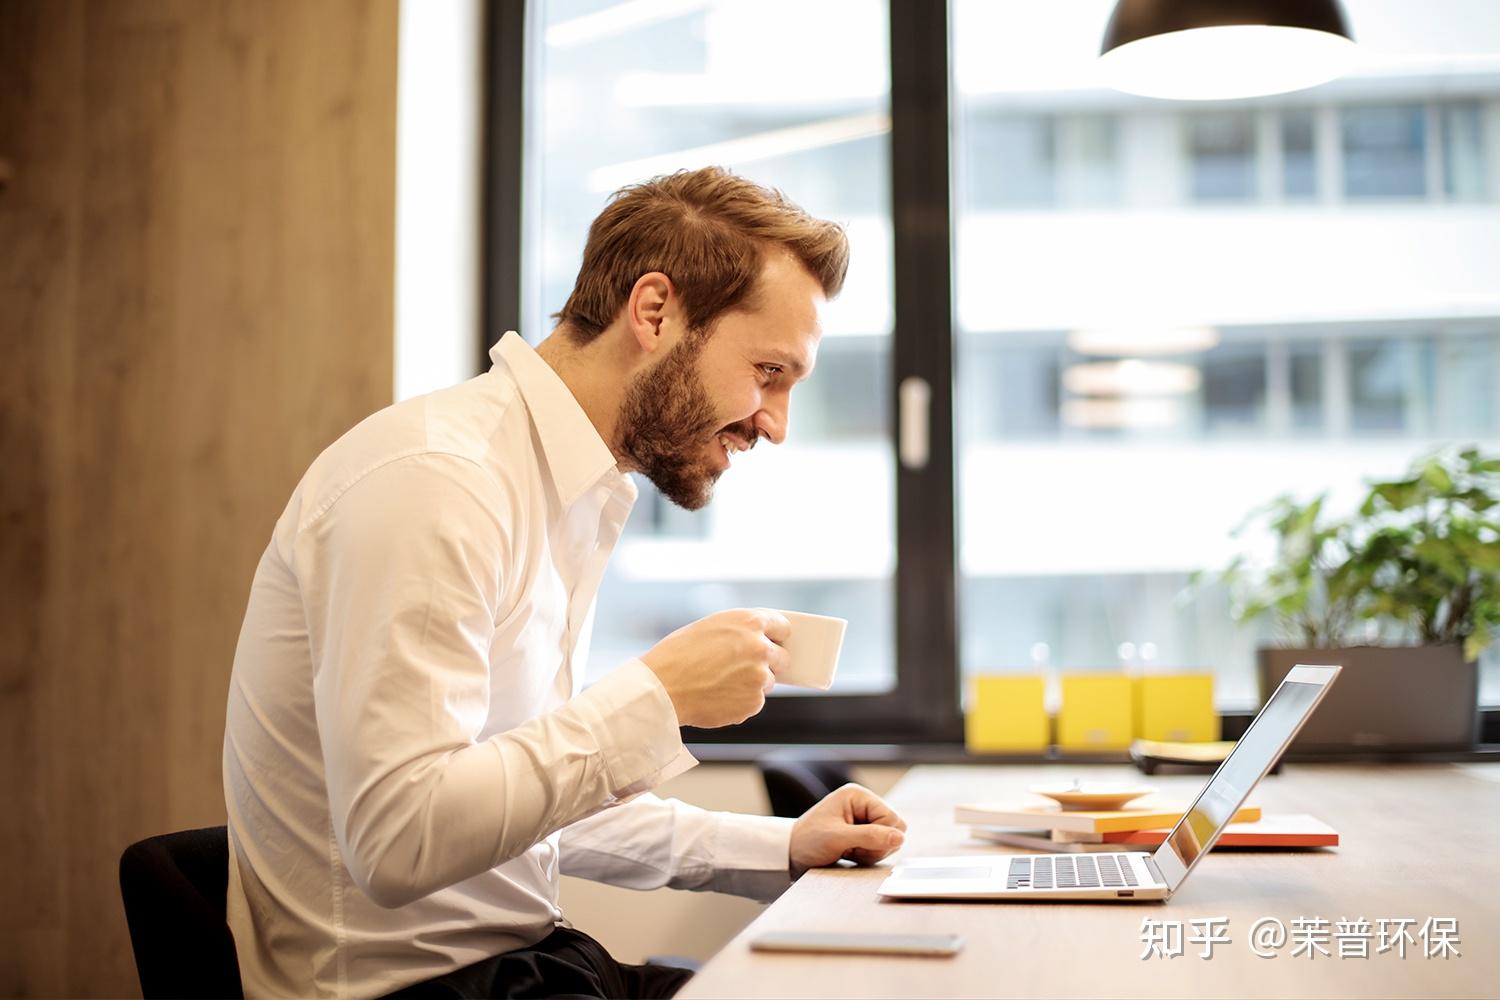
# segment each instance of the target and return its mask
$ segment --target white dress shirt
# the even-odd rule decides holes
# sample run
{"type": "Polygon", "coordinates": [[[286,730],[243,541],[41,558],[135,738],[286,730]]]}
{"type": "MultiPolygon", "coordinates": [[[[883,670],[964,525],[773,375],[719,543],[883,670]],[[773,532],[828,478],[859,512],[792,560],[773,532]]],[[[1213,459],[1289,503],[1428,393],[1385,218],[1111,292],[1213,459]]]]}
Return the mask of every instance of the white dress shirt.
{"type": "Polygon", "coordinates": [[[556,898],[560,872],[628,886],[711,889],[768,899],[787,885],[790,820],[710,812],[641,793],[696,763],[683,747],[672,703],[655,675],[639,660],[628,661],[585,690],[580,686],[597,588],[637,493],[564,383],[518,335],[508,333],[492,351],[493,369],[465,384],[388,407],[360,423],[314,460],[283,511],[254,577],[230,683],[223,765],[231,854],[227,908],[247,996],[375,996],[541,940],[562,917],[556,898]]]}

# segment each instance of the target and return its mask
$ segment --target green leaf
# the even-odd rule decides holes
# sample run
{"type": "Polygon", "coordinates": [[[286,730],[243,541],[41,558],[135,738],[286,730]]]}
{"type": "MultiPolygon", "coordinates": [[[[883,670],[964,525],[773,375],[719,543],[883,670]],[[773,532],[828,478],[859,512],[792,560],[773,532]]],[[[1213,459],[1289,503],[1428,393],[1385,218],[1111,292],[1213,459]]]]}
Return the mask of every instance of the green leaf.
{"type": "Polygon", "coordinates": [[[1476,625],[1473,631],[1464,639],[1464,656],[1467,661],[1475,662],[1492,641],[1492,636],[1488,622],[1481,620],[1476,625]]]}
{"type": "Polygon", "coordinates": [[[1482,573],[1500,573],[1500,542],[1484,542],[1468,537],[1459,537],[1454,539],[1455,545],[1461,552],[1468,565],[1482,573]]]}
{"type": "Polygon", "coordinates": [[[1453,582],[1461,583],[1468,578],[1468,568],[1458,545],[1447,539],[1427,538],[1413,545],[1413,553],[1421,560],[1430,564],[1438,569],[1453,582]]]}
{"type": "Polygon", "coordinates": [[[1441,464],[1439,460],[1433,460],[1423,469],[1421,478],[1434,488],[1439,494],[1445,494],[1453,489],[1454,483],[1452,476],[1441,464]]]}
{"type": "Polygon", "coordinates": [[[1420,481],[1416,480],[1402,481],[1376,484],[1373,488],[1374,495],[1381,499],[1395,511],[1403,511],[1411,508],[1424,500],[1423,492],[1420,481]]]}

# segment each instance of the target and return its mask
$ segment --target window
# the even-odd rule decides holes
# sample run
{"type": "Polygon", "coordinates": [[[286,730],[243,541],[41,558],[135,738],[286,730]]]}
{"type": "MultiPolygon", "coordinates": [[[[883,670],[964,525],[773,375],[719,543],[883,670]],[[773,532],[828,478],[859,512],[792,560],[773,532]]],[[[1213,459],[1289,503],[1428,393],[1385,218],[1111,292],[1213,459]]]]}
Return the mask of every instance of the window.
{"type": "MultiPolygon", "coordinates": [[[[1313,91],[1239,105],[1169,104],[1099,90],[1092,60],[1111,0],[1039,5],[1012,0],[954,0],[947,6],[867,0],[621,3],[610,0],[530,0],[525,109],[509,154],[527,180],[511,205],[529,222],[523,243],[496,266],[521,275],[519,298],[491,313],[490,336],[517,323],[535,341],[568,293],[588,224],[615,187],[667,170],[718,162],[784,190],[813,212],[848,222],[855,262],[809,382],[795,395],[791,442],[741,458],[706,511],[690,515],[654,498],[648,484],[601,591],[589,670],[596,675],[698,615],[744,603],[840,614],[851,622],[835,691],[779,698],[747,726],[706,739],[957,742],[962,681],[976,672],[1191,667],[1213,669],[1221,708],[1242,709],[1255,702],[1254,651],[1270,630],[1234,625],[1224,591],[1191,580],[1228,562],[1244,515],[1281,492],[1350,503],[1366,477],[1396,473],[1431,446],[1466,440],[1500,451],[1500,297],[1491,208],[1500,75],[1470,60],[1460,72],[1362,74],[1313,91]],[[898,458],[898,385],[914,377],[930,383],[928,463],[910,467],[898,458]]],[[[1485,659],[1481,700],[1500,702],[1500,657],[1485,659]]],[[[1500,37],[1465,37],[1466,51],[1500,52],[1500,37]]],[[[1430,16],[1387,7],[1375,26],[1430,16]]]]}
{"type": "Polygon", "coordinates": [[[979,113],[970,126],[967,162],[969,179],[968,196],[975,207],[1023,207],[1052,206],[1057,202],[1057,148],[1056,123],[1050,116],[979,113]]]}
{"type": "Polygon", "coordinates": [[[1500,336],[1482,326],[1456,327],[1439,335],[1437,345],[1437,367],[1434,399],[1437,430],[1441,434],[1468,437],[1493,436],[1500,425],[1500,415],[1497,411],[1495,387],[1500,384],[1500,336]]]}
{"type": "MultiPolygon", "coordinates": [[[[1442,155],[1467,198],[1482,189],[1484,124],[1500,105],[1490,98],[1433,100],[1445,85],[1407,78],[1361,81],[1242,104],[1178,104],[1099,93],[1089,82],[1089,45],[1109,5],[1045,5],[964,0],[953,4],[957,124],[955,240],[957,379],[954,410],[959,517],[961,673],[1172,667],[1211,667],[1222,706],[1255,702],[1254,647],[1272,636],[1231,623],[1227,595],[1209,584],[1188,586],[1193,573],[1223,567],[1237,547],[1230,534],[1252,508],[1285,492],[1351,503],[1366,477],[1399,472],[1418,454],[1459,434],[1495,445],[1493,338],[1500,327],[1500,297],[1474,260],[1500,271],[1500,256],[1481,216],[1447,215],[1430,197],[1428,109],[1443,106],[1442,129],[1463,152],[1442,155]],[[988,119],[1071,120],[1086,109],[1114,123],[1118,186],[1111,210],[1080,215],[974,196],[986,153],[964,146],[988,119]],[[1430,317],[1477,302],[1487,316],[1467,338],[1455,331],[1438,350],[1430,317]],[[996,68],[1012,57],[1037,75],[996,68]],[[1444,262],[1412,263],[1418,246],[1444,262]]],[[[1486,682],[1496,691],[1493,655],[1486,682]]]]}
{"type": "Polygon", "coordinates": [[[1352,426],[1357,432],[1390,432],[1404,430],[1412,420],[1413,388],[1412,373],[1413,345],[1402,341],[1382,339],[1377,341],[1353,341],[1348,348],[1352,426]]]}
{"type": "Polygon", "coordinates": [[[1487,186],[1485,176],[1487,166],[1485,154],[1483,108],[1477,100],[1443,104],[1440,114],[1443,147],[1443,189],[1447,198],[1456,201],[1479,201],[1485,199],[1487,186]]]}
{"type": "Polygon", "coordinates": [[[1284,110],[1279,119],[1282,167],[1282,194],[1288,200],[1312,199],[1317,196],[1316,121],[1313,110],[1299,108],[1284,110]]]}
{"type": "Polygon", "coordinates": [[[1206,202],[1251,200],[1257,196],[1257,169],[1254,116],[1248,112],[1226,112],[1196,114],[1186,121],[1191,169],[1191,192],[1194,200],[1206,202]]]}
{"type": "Polygon", "coordinates": [[[667,632],[713,611],[736,606],[783,607],[845,617],[851,622],[836,691],[886,692],[894,686],[891,584],[893,565],[892,471],[889,455],[890,290],[885,271],[890,256],[888,44],[883,10],[870,0],[815,5],[720,3],[678,5],[659,17],[625,6],[543,3],[533,116],[540,142],[539,229],[530,238],[541,259],[541,294],[529,304],[527,333],[534,340],[550,326],[543,316],[561,304],[572,285],[588,224],[613,189],[663,172],[715,162],[789,193],[815,215],[847,221],[854,254],[846,292],[832,313],[814,379],[794,392],[790,441],[741,456],[717,486],[714,504],[695,514],[671,508],[641,479],[645,516],[632,517],[602,587],[587,675],[591,678],[648,649],[667,632]],[[769,81],[757,70],[763,53],[776,50],[782,67],[769,81]],[[844,42],[831,50],[818,41],[837,28],[844,42]]]}
{"type": "Polygon", "coordinates": [[[1298,342],[1288,350],[1290,410],[1290,427],[1296,430],[1307,430],[1323,428],[1326,418],[1324,411],[1324,373],[1323,352],[1321,343],[1298,342]]]}
{"type": "Polygon", "coordinates": [[[1120,197],[1120,184],[1118,157],[1118,123],[1113,116],[1105,114],[1081,114],[1064,117],[1060,123],[1059,148],[1060,171],[1059,176],[1060,200],[1065,207],[1092,208],[1117,205],[1120,197]]]}
{"type": "Polygon", "coordinates": [[[1424,197],[1428,191],[1426,173],[1426,118],[1424,108],[1419,104],[1349,107],[1342,111],[1342,131],[1345,196],[1351,199],[1369,198],[1424,197]]]}
{"type": "Polygon", "coordinates": [[[1264,426],[1266,418],[1267,390],[1267,361],[1265,344],[1257,342],[1228,346],[1205,355],[1202,362],[1202,402],[1204,429],[1210,431],[1237,431],[1254,430],[1264,426]]]}
{"type": "MultiPolygon", "coordinates": [[[[925,688],[914,667],[898,677],[896,595],[897,533],[891,401],[893,377],[891,48],[886,10],[880,0],[844,0],[815,4],[721,0],[666,5],[564,2],[532,3],[525,130],[536,144],[524,196],[532,206],[520,256],[534,268],[519,302],[523,331],[534,342],[545,335],[576,274],[587,227],[614,189],[664,172],[716,163],[791,195],[810,212],[845,224],[853,257],[843,296],[828,310],[815,378],[795,390],[789,443],[744,454],[717,485],[714,502],[702,512],[684,513],[661,500],[647,481],[602,585],[586,674],[590,679],[647,650],[669,631],[726,606],[773,606],[840,616],[850,621],[834,690],[826,695],[786,694],[754,721],[766,734],[785,724],[805,734],[810,701],[833,697],[858,702],[865,717],[894,716],[925,688]],[[776,72],[767,74],[767,52],[776,52],[776,72]]],[[[1033,198],[1023,166],[997,186],[998,198],[1033,198]]],[[[952,738],[956,705],[940,722],[952,738]]],[[[903,631],[907,643],[920,643],[920,627],[903,631]]]]}

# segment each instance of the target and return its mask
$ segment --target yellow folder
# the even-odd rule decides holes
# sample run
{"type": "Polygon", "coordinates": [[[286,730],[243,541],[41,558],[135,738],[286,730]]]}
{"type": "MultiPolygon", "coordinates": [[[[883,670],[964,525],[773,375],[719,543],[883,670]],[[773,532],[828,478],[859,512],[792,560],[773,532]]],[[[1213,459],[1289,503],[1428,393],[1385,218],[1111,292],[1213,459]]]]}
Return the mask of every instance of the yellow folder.
{"type": "Polygon", "coordinates": [[[1116,673],[1066,675],[1061,680],[1062,702],[1058,720],[1058,746],[1067,749],[1094,750],[1111,750],[1128,748],[1133,738],[1133,691],[1130,677],[1116,673]]]}
{"type": "Polygon", "coordinates": [[[966,718],[966,746],[975,753],[1006,751],[1044,750],[1050,745],[1050,727],[1045,705],[1045,680],[1042,676],[1019,675],[984,675],[971,678],[971,697],[966,718]]]}
{"type": "Polygon", "coordinates": [[[1220,719],[1214,708],[1212,673],[1144,674],[1135,678],[1135,734],[1143,740],[1186,742],[1206,742],[1220,740],[1220,719]]]}

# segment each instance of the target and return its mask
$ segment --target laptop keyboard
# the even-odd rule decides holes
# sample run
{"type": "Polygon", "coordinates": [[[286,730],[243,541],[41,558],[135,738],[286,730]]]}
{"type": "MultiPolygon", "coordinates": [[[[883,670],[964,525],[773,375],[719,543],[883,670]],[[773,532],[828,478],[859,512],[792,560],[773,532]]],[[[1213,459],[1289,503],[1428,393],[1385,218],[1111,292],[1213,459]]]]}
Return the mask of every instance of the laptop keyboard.
{"type": "Polygon", "coordinates": [[[1103,888],[1119,888],[1136,887],[1138,883],[1132,867],[1123,855],[1106,854],[1063,855],[1025,856],[1012,858],[1007,876],[1006,889],[1103,888]]]}

